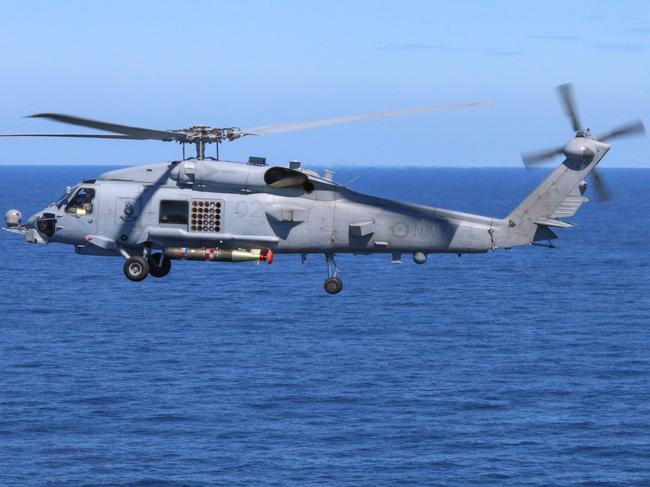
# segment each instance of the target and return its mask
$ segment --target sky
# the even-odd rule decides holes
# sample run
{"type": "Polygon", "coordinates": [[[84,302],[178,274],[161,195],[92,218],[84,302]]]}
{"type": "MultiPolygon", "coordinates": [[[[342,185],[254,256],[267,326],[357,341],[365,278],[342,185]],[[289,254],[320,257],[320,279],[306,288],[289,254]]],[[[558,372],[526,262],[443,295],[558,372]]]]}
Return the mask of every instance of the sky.
{"type": "MultiPolygon", "coordinates": [[[[553,88],[563,82],[574,82],[581,119],[595,134],[640,117],[650,126],[650,2],[639,0],[573,2],[471,1],[214,1],[2,1],[2,27],[0,31],[0,132],[85,131],[71,126],[23,117],[38,112],[56,112],[157,129],[179,129],[195,124],[243,128],[433,105],[483,101],[491,105],[481,109],[431,113],[260,137],[249,137],[221,145],[221,157],[230,160],[247,160],[249,155],[264,156],[275,165],[296,159],[312,166],[520,166],[520,152],[559,146],[574,136],[553,88]]],[[[178,159],[182,150],[177,144],[153,141],[113,141],[82,139],[4,139],[0,139],[0,164],[63,164],[134,165],[178,159]]],[[[650,137],[617,140],[602,164],[607,167],[650,166],[650,137]]]]}

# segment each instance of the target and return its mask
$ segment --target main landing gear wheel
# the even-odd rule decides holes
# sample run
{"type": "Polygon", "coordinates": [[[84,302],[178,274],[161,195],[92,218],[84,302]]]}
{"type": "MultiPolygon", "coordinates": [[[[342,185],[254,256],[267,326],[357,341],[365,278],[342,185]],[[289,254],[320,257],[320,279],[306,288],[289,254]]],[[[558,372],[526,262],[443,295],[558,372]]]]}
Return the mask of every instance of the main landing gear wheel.
{"type": "Polygon", "coordinates": [[[332,295],[340,293],[343,288],[343,281],[335,275],[340,271],[336,266],[334,255],[333,253],[326,253],[325,255],[328,273],[328,277],[324,284],[324,289],[328,294],[332,295]]]}
{"type": "Polygon", "coordinates": [[[125,275],[128,279],[132,281],[137,282],[144,280],[147,276],[149,272],[149,266],[146,260],[139,256],[134,256],[129,258],[125,261],[123,269],[125,275]]]}
{"type": "Polygon", "coordinates": [[[163,254],[153,254],[148,257],[149,272],[153,277],[160,278],[164,277],[170,272],[171,268],[171,259],[163,254]]]}
{"type": "Polygon", "coordinates": [[[326,280],[324,284],[324,288],[327,293],[332,295],[337,294],[341,291],[343,287],[343,283],[341,279],[337,277],[331,277],[326,280]]]}

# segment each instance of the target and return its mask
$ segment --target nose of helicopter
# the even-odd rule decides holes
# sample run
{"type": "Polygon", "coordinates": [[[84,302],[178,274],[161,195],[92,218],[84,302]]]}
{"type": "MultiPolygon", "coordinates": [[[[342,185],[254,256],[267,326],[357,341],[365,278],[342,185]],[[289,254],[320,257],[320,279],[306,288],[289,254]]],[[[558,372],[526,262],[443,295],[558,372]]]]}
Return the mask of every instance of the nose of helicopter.
{"type": "Polygon", "coordinates": [[[25,224],[21,226],[19,222],[13,227],[24,232],[25,240],[30,243],[48,243],[49,238],[54,234],[56,227],[56,218],[54,214],[48,213],[44,210],[42,210],[30,216],[25,224]]]}

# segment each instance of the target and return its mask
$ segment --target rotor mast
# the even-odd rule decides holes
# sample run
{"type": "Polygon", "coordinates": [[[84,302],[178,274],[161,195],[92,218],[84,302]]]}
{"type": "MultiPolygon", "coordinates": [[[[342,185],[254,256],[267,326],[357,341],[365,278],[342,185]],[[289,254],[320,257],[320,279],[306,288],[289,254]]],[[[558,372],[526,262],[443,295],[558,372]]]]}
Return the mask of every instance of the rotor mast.
{"type": "Polygon", "coordinates": [[[242,136],[240,129],[234,127],[228,128],[214,128],[203,125],[196,125],[183,130],[178,131],[179,135],[179,139],[174,139],[180,142],[187,142],[194,143],[196,148],[196,160],[205,160],[205,152],[206,144],[217,143],[217,154],[218,152],[218,144],[225,140],[234,140],[242,136]]]}
{"type": "Polygon", "coordinates": [[[196,148],[196,159],[200,160],[204,160],[205,158],[205,140],[201,139],[200,139],[195,142],[196,148]]]}

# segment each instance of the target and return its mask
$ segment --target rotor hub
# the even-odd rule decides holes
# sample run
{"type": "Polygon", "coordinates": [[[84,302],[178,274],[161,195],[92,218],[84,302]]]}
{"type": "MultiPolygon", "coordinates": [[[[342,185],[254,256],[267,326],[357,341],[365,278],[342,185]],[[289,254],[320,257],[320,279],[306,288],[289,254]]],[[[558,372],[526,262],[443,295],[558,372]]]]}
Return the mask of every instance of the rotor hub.
{"type": "Polygon", "coordinates": [[[208,143],[219,143],[225,140],[232,141],[242,136],[241,129],[235,127],[219,128],[215,128],[205,125],[194,125],[186,129],[176,130],[174,132],[183,135],[182,139],[177,140],[182,143],[195,143],[199,142],[208,143]]]}
{"type": "Polygon", "coordinates": [[[593,159],[597,153],[597,149],[594,145],[593,141],[586,139],[585,136],[577,136],[577,137],[568,142],[563,149],[564,156],[569,159],[581,161],[589,161],[593,159]]]}

